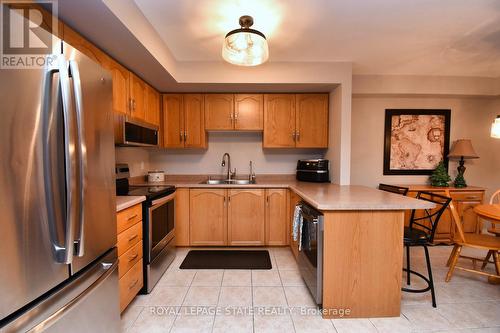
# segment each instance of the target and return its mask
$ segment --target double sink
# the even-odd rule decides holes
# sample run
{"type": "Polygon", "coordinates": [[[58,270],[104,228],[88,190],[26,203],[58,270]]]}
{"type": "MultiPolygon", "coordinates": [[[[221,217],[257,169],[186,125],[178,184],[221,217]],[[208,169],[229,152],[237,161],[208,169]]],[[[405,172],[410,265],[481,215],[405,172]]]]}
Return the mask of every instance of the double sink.
{"type": "Polygon", "coordinates": [[[247,179],[212,179],[208,178],[210,179],[200,182],[200,184],[219,185],[249,185],[256,184],[255,180],[252,181],[247,179]]]}

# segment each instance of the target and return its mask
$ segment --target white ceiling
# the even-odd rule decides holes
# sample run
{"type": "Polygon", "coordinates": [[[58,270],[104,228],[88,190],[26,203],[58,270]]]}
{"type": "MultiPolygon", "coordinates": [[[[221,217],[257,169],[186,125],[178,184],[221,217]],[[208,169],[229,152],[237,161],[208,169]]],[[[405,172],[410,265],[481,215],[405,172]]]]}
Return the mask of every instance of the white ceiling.
{"type": "Polygon", "coordinates": [[[252,15],[255,22],[253,28],[260,30],[267,35],[270,49],[270,62],[320,62],[353,61],[353,74],[381,74],[436,75],[492,77],[500,77],[500,0],[275,0],[134,0],[147,19],[158,33],[177,61],[222,62],[220,54],[223,38],[228,31],[238,27],[238,17],[244,14],[252,15]]]}

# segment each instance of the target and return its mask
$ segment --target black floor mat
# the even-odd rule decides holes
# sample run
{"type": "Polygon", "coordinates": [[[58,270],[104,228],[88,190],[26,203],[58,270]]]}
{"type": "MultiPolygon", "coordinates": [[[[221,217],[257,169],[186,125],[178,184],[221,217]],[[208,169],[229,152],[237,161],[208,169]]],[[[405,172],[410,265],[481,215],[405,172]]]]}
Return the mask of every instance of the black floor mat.
{"type": "Polygon", "coordinates": [[[180,269],[264,269],[268,270],[272,268],[272,266],[269,254],[267,250],[191,250],[189,252],[180,266],[180,269]]]}

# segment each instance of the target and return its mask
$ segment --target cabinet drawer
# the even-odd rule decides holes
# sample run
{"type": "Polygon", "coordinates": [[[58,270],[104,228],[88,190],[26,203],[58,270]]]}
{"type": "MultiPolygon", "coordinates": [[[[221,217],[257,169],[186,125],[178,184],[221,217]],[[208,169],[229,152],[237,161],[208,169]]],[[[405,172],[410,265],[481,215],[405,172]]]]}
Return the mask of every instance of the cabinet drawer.
{"type": "Polygon", "coordinates": [[[130,270],[130,268],[134,266],[138,261],[142,259],[143,251],[142,244],[142,240],[132,247],[122,255],[119,258],[119,276],[120,278],[126,273],[130,270]]]}
{"type": "Polygon", "coordinates": [[[117,232],[118,234],[122,232],[130,227],[136,223],[142,220],[142,203],[137,205],[133,206],[117,213],[117,232]]]}
{"type": "Polygon", "coordinates": [[[119,279],[120,301],[120,312],[122,312],[133,299],[141,289],[143,285],[143,281],[142,258],[121,278],[119,279]]]}
{"type": "Polygon", "coordinates": [[[477,201],[482,202],[484,193],[482,192],[451,192],[451,196],[453,200],[460,201],[477,201]]]}
{"type": "Polygon", "coordinates": [[[142,224],[143,223],[139,222],[123,232],[119,234],[117,238],[118,256],[120,256],[130,249],[131,247],[135,245],[142,240],[142,224]]]}

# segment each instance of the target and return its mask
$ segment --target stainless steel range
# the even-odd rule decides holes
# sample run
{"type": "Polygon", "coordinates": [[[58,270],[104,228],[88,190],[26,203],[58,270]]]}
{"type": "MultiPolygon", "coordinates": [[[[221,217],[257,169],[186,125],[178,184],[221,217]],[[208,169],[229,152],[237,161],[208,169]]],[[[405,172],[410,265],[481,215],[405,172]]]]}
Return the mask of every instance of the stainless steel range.
{"type": "Polygon", "coordinates": [[[150,293],[156,284],[175,258],[176,254],[175,245],[175,221],[174,217],[175,201],[175,186],[129,186],[129,168],[127,164],[118,164],[116,167],[116,181],[117,195],[145,196],[147,200],[143,202],[143,258],[144,286],[141,293],[150,293]]]}

